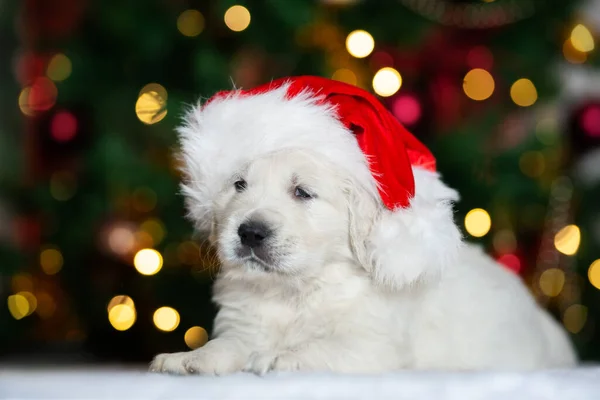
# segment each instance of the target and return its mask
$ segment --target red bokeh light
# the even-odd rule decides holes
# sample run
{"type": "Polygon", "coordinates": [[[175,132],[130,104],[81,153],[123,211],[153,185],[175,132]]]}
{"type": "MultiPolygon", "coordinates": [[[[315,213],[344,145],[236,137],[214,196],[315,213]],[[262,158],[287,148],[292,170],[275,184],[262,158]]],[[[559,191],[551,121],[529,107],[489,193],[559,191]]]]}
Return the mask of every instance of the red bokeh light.
{"type": "Polygon", "coordinates": [[[54,83],[49,79],[45,77],[37,77],[31,86],[27,102],[30,109],[34,111],[46,111],[53,107],[56,102],[57,94],[57,89],[54,83]]]}
{"type": "Polygon", "coordinates": [[[512,254],[505,254],[497,258],[497,261],[502,264],[510,270],[518,274],[520,272],[521,268],[521,261],[516,255],[512,254]]]}
{"type": "Polygon", "coordinates": [[[583,111],[580,118],[580,125],[584,132],[590,136],[596,137],[600,137],[600,105],[595,104],[590,106],[583,111]]]}
{"type": "Polygon", "coordinates": [[[66,142],[72,139],[76,135],[77,131],[77,120],[74,115],[67,111],[61,111],[54,115],[51,122],[50,131],[53,139],[59,142],[66,142]]]}
{"type": "Polygon", "coordinates": [[[421,107],[418,101],[414,96],[408,95],[403,95],[405,96],[400,96],[395,99],[392,108],[393,113],[400,122],[407,125],[413,125],[420,119],[421,115],[421,107]]]}

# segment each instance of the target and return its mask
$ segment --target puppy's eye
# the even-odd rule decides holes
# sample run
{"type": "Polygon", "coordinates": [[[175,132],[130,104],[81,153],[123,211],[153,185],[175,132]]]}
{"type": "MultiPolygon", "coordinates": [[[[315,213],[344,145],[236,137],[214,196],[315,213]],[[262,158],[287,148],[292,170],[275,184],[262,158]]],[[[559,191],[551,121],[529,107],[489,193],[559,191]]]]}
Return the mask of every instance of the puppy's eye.
{"type": "Polygon", "coordinates": [[[234,183],[234,186],[237,192],[241,192],[245,190],[247,186],[247,182],[241,179],[234,183]]]}
{"type": "Polygon", "coordinates": [[[294,195],[298,198],[305,199],[310,199],[314,197],[302,188],[298,186],[295,189],[294,195]]]}

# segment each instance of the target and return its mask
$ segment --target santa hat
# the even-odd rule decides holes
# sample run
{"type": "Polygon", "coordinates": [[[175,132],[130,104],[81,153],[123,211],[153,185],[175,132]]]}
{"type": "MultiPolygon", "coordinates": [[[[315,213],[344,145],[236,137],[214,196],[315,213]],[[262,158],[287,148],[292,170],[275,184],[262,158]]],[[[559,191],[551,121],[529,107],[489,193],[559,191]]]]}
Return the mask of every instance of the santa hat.
{"type": "Polygon", "coordinates": [[[189,110],[179,131],[181,141],[183,169],[188,181],[182,186],[191,216],[200,231],[209,231],[213,222],[213,202],[223,186],[244,164],[265,154],[285,149],[310,149],[351,174],[357,184],[378,200],[380,206],[368,227],[358,227],[364,231],[356,250],[362,266],[369,271],[375,281],[399,288],[438,276],[454,259],[461,244],[461,236],[453,221],[452,202],[458,198],[456,192],[444,185],[436,171],[435,159],[429,150],[409,132],[400,123],[373,95],[357,87],[323,78],[304,76],[277,80],[250,90],[236,90],[218,93],[205,103],[189,110]]]}

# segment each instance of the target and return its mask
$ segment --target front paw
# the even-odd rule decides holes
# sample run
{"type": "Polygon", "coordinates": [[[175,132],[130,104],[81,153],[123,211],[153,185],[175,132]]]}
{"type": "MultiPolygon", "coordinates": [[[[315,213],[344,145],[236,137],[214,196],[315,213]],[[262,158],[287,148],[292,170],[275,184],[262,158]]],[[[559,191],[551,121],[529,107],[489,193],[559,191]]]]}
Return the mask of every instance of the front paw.
{"type": "Polygon", "coordinates": [[[214,375],[221,375],[236,372],[240,370],[242,366],[237,355],[228,350],[221,351],[217,348],[209,348],[207,347],[188,352],[168,354],[161,354],[155,357],[150,366],[150,372],[157,372],[181,375],[191,374],[214,375]]]}
{"type": "Polygon", "coordinates": [[[251,372],[262,376],[268,372],[274,371],[287,372],[300,370],[302,367],[302,363],[300,357],[293,351],[282,351],[278,352],[272,351],[270,352],[255,352],[251,354],[247,363],[243,370],[247,372],[251,372]]]}

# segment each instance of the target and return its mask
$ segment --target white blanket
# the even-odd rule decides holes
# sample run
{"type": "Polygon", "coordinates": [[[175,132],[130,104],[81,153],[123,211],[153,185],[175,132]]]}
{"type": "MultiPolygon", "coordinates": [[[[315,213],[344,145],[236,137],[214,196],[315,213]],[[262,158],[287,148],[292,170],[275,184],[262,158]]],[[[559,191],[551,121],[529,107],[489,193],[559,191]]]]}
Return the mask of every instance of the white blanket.
{"type": "Polygon", "coordinates": [[[295,399],[299,400],[326,399],[350,400],[354,399],[433,400],[518,400],[523,399],[600,400],[600,367],[588,367],[570,370],[560,370],[525,373],[493,372],[436,373],[432,372],[402,372],[380,375],[294,374],[275,374],[259,377],[247,374],[240,374],[224,377],[211,377],[189,376],[182,377],[151,374],[141,370],[114,368],[103,369],[82,367],[60,368],[32,368],[0,366],[0,399],[170,399],[199,399],[295,399]]]}

